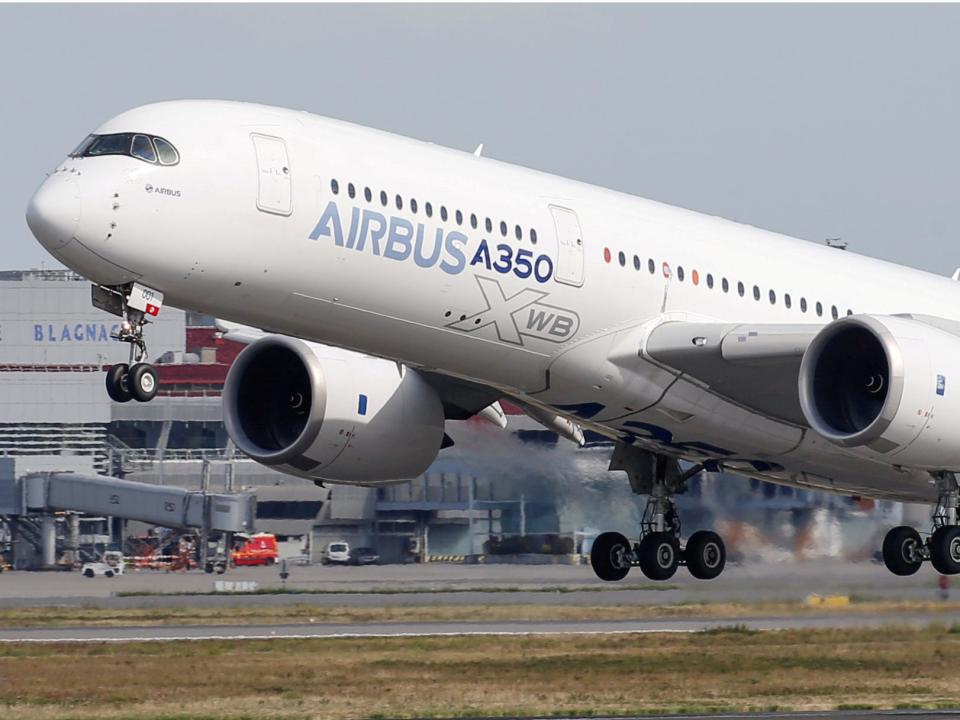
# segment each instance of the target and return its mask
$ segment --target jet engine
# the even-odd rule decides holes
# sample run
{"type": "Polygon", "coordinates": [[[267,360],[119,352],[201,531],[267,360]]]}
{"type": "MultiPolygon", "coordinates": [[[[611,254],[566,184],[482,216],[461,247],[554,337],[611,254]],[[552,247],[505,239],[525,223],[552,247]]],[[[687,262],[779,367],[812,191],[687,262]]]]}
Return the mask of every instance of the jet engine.
{"type": "Polygon", "coordinates": [[[223,413],[227,431],[237,447],[258,462],[287,473],[310,479],[364,485],[372,485],[419,476],[433,462],[444,440],[444,410],[437,392],[415,371],[399,364],[339,349],[316,345],[274,334],[253,342],[238,356],[228,374],[223,391],[223,413]]]}
{"type": "Polygon", "coordinates": [[[799,376],[800,405],[810,426],[829,441],[864,455],[880,456],[902,466],[932,470],[960,470],[960,335],[954,333],[952,323],[935,318],[860,315],[848,317],[827,325],[808,346],[802,359],[799,376]]]}

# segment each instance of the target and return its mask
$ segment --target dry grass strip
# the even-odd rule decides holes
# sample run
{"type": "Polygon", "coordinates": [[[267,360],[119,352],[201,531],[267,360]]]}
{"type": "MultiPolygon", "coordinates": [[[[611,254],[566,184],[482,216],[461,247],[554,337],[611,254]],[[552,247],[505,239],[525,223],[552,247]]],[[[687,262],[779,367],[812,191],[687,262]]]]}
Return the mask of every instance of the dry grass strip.
{"type": "Polygon", "coordinates": [[[318,719],[441,717],[481,715],[619,714],[797,709],[940,707],[960,705],[960,675],[949,670],[960,663],[960,634],[946,628],[753,632],[734,626],[723,630],[689,634],[516,637],[461,637],[252,641],[212,641],[172,643],[0,646],[0,717],[48,720],[53,718],[159,720],[314,718],[318,719]]]}

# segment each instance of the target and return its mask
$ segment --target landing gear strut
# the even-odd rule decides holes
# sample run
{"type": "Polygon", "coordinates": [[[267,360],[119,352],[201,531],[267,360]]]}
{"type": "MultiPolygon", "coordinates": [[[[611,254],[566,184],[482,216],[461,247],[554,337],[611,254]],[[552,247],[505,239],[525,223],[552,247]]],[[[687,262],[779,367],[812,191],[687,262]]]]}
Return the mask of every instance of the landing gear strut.
{"type": "Polygon", "coordinates": [[[912,575],[919,570],[923,562],[929,560],[935,569],[943,575],[960,574],[960,526],[958,522],[958,506],[960,502],[960,490],[956,476],[952,473],[939,473],[934,476],[938,491],[938,503],[932,515],[933,531],[925,542],[918,531],[911,527],[903,526],[894,528],[886,534],[882,549],[884,564],[892,573],[902,576],[912,575]]]}
{"type": "Polygon", "coordinates": [[[134,283],[130,288],[115,289],[93,286],[93,304],[124,318],[116,334],[112,335],[114,339],[128,343],[130,347],[128,363],[115,364],[108,369],[105,380],[106,390],[112,400],[123,403],[132,399],[141,402],[148,402],[156,396],[158,388],[158,376],[154,367],[145,361],[147,350],[144,338],[144,328],[148,321],[147,316],[157,316],[162,305],[162,294],[134,283]]]}
{"type": "Polygon", "coordinates": [[[676,460],[667,456],[657,455],[625,445],[618,445],[610,466],[611,470],[626,470],[635,493],[648,494],[647,504],[642,517],[639,541],[633,544],[619,532],[604,532],[595,539],[591,555],[591,565],[599,578],[609,581],[622,580],[634,565],[650,579],[663,581],[672,577],[680,565],[685,565],[696,579],[713,579],[720,575],[725,565],[726,556],[724,543],[717,533],[710,531],[697,531],[690,536],[685,547],[681,547],[681,525],[673,494],[685,491],[687,481],[703,469],[702,464],[682,473],[676,460]]]}

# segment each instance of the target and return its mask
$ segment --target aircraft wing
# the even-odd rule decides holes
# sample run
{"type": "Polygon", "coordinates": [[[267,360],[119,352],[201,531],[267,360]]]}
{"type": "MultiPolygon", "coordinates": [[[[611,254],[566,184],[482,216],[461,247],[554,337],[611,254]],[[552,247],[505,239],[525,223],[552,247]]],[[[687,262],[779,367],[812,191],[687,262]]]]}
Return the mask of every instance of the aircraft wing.
{"type": "Polygon", "coordinates": [[[801,360],[808,345],[821,329],[822,325],[802,324],[795,325],[667,322],[656,327],[648,334],[642,355],[707,387],[712,391],[733,401],[767,415],[800,425],[807,425],[799,402],[798,377],[801,360]]]}

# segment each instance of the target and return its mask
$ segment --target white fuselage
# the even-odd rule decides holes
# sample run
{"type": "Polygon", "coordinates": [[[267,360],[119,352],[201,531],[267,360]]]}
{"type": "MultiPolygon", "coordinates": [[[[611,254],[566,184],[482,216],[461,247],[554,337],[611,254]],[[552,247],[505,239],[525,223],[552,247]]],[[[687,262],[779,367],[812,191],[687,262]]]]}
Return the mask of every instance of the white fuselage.
{"type": "Polygon", "coordinates": [[[180,152],[180,164],[165,168],[117,156],[67,159],[47,181],[55,192],[75,199],[63,234],[40,239],[57,258],[102,285],[137,281],[165,292],[167,302],[245,324],[388,358],[500,388],[510,396],[551,407],[610,438],[628,434],[637,442],[691,459],[709,459],[728,469],[769,479],[879,497],[926,499],[933,497],[928,475],[857,457],[801,426],[784,423],[733,403],[641,356],[646,331],[667,319],[827,324],[837,313],[926,314],[960,321],[960,285],[945,278],[441,147],[299,112],[238,103],[189,101],[151,105],[121,114],[95,132],[147,132],[169,139],[180,152]]]}

